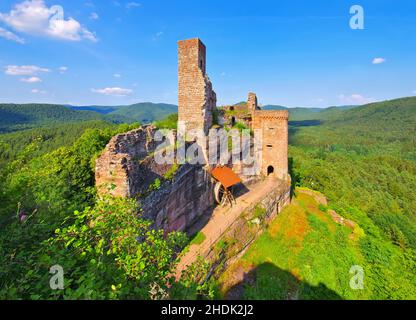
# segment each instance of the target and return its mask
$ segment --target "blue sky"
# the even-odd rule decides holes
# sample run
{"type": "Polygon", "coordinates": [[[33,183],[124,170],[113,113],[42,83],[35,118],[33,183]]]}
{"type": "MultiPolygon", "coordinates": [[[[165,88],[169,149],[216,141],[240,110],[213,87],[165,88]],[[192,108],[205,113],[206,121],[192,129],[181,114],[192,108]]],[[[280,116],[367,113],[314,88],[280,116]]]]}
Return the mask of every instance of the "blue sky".
{"type": "Polygon", "coordinates": [[[118,105],[145,101],[177,103],[177,40],[198,37],[207,45],[207,70],[218,96],[218,104],[229,104],[245,100],[249,91],[257,92],[260,104],[320,107],[335,105],[357,104],[400,97],[416,95],[416,0],[358,0],[354,1],[336,0],[227,1],[169,0],[49,0],[0,0],[0,102],[43,102],[48,103],[118,105]],[[364,8],[365,30],[350,29],[350,6],[358,4],[364,8]]]}

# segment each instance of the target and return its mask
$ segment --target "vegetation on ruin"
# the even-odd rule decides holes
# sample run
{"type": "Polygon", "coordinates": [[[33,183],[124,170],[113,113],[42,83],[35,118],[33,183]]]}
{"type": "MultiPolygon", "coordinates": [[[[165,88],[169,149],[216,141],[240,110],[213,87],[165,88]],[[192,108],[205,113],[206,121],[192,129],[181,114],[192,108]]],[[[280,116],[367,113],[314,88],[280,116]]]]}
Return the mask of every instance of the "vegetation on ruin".
{"type": "Polygon", "coordinates": [[[240,122],[236,122],[232,128],[235,129],[240,130],[238,131],[248,130],[247,126],[244,124],[240,122]]]}
{"type": "Polygon", "coordinates": [[[214,126],[218,126],[219,124],[219,113],[218,109],[214,109],[212,112],[212,125],[214,126]]]}
{"type": "Polygon", "coordinates": [[[163,176],[163,178],[167,181],[169,181],[173,179],[175,175],[179,168],[179,165],[175,163],[169,169],[163,176]]]}
{"type": "Polygon", "coordinates": [[[149,188],[149,192],[151,192],[156,191],[160,189],[162,183],[160,179],[158,178],[157,178],[150,184],[149,188]]]}
{"type": "Polygon", "coordinates": [[[260,219],[258,220],[263,221],[265,218],[267,213],[265,208],[260,205],[256,205],[255,209],[254,207],[254,211],[253,218],[256,219],[260,219]]]}
{"type": "Polygon", "coordinates": [[[201,232],[199,232],[191,239],[190,244],[191,245],[196,244],[194,245],[198,245],[202,243],[203,243],[206,238],[205,234],[204,233],[200,231],[201,232]]]}
{"type": "Polygon", "coordinates": [[[225,116],[230,117],[234,116],[239,117],[243,117],[249,115],[249,112],[244,108],[239,108],[237,105],[234,110],[226,109],[224,111],[225,116]]]}

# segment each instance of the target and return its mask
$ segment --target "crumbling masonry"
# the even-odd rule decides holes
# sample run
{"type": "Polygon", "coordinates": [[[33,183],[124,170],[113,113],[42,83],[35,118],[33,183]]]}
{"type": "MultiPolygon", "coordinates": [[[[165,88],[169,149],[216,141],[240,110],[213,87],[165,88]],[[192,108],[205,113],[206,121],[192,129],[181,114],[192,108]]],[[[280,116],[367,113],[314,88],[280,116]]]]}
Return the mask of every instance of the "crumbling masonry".
{"type": "Polygon", "coordinates": [[[213,122],[213,113],[216,107],[216,95],[212,88],[212,84],[206,73],[206,46],[198,39],[178,41],[178,113],[179,129],[188,131],[195,129],[203,129],[206,134],[211,127],[213,122]]]}
{"type": "MultiPolygon", "coordinates": [[[[97,190],[100,195],[110,194],[114,196],[135,198],[139,203],[144,217],[153,221],[155,228],[162,228],[167,231],[177,230],[186,231],[215,207],[214,190],[214,182],[210,173],[213,167],[209,166],[186,164],[182,165],[168,164],[163,165],[157,164],[154,158],[154,152],[161,142],[156,142],[154,138],[156,128],[152,126],[145,126],[138,129],[113,137],[97,161],[95,174],[97,190]]],[[[214,122],[215,113],[219,123],[230,127],[239,122],[254,130],[259,130],[262,134],[262,144],[256,152],[261,152],[262,157],[257,175],[245,178],[239,164],[228,164],[240,177],[244,184],[269,177],[281,180],[282,193],[273,198],[276,203],[272,206],[279,210],[290,201],[290,178],[288,172],[288,111],[263,111],[258,105],[255,93],[250,93],[246,104],[216,108],[217,98],[206,72],[206,46],[198,39],[178,41],[178,134],[183,130],[201,129],[207,135],[214,122]]]]}

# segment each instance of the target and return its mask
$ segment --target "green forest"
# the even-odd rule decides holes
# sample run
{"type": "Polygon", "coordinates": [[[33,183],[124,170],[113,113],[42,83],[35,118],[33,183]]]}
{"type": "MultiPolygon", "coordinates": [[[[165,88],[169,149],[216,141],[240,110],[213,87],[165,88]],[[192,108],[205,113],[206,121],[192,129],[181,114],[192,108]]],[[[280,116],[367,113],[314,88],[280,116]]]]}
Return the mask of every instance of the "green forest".
{"type": "Polygon", "coordinates": [[[292,166],[292,175],[297,186],[301,186],[322,192],[329,199],[330,207],[342,216],[357,223],[366,235],[359,240],[359,249],[371,288],[366,297],[373,299],[395,299],[416,298],[416,196],[413,191],[416,185],[416,98],[406,98],[371,104],[343,111],[337,110],[326,110],[322,112],[320,126],[292,127],[290,135],[290,159],[292,166]]]}
{"type": "MultiPolygon", "coordinates": [[[[40,106],[0,105],[0,252],[0,299],[108,299],[211,298],[218,297],[217,283],[211,281],[199,286],[197,281],[208,267],[202,262],[189,270],[180,283],[174,282],[171,276],[177,253],[190,242],[184,234],[175,232],[166,237],[162,232],[151,230],[148,222],[135,215],[139,209],[131,201],[111,198],[97,199],[94,184],[94,161],[113,135],[139,127],[141,121],[136,117],[123,124],[125,117],[133,113],[99,107],[101,111],[87,109],[77,110],[62,106],[40,106]],[[58,263],[64,267],[67,281],[64,292],[49,290],[49,267],[58,263]]],[[[323,284],[335,291],[337,298],[390,299],[416,298],[416,196],[414,192],[416,185],[416,98],[405,98],[363,106],[312,110],[298,108],[291,113],[289,139],[290,166],[293,183],[297,186],[319,191],[329,199],[328,208],[359,225],[362,234],[354,247],[354,254],[359,255],[366,273],[368,289],[362,296],[352,297],[333,284],[339,280],[321,278],[323,284]]],[[[172,127],[177,119],[170,108],[163,112],[144,117],[162,127],[172,127]]],[[[312,251],[322,229],[321,223],[311,221],[312,228],[316,228],[316,235],[304,239],[302,246],[312,251]]],[[[344,246],[344,235],[333,235],[330,244],[334,250],[351,250],[344,246]]],[[[331,265],[346,265],[351,259],[344,254],[332,254],[331,265]]],[[[267,295],[253,288],[246,298],[281,298],[280,293],[267,295]]]]}
{"type": "Polygon", "coordinates": [[[177,106],[168,104],[158,103],[138,103],[132,105],[111,107],[107,106],[84,106],[84,107],[64,105],[40,104],[0,104],[0,133],[4,133],[33,128],[48,127],[58,124],[65,124],[72,122],[99,120],[118,124],[127,123],[129,124],[138,122],[145,124],[151,123],[154,121],[162,120],[168,116],[177,112],[177,106]]]}

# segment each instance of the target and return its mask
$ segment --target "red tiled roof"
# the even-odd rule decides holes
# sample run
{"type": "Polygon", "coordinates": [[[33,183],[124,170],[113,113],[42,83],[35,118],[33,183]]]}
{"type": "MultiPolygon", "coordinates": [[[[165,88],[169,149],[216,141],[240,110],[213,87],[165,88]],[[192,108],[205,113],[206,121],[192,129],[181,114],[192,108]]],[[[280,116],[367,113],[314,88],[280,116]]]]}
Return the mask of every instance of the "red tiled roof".
{"type": "Polygon", "coordinates": [[[224,187],[224,188],[228,188],[241,182],[241,180],[236,173],[235,173],[228,167],[223,166],[225,167],[217,167],[213,169],[211,173],[213,177],[221,183],[224,187]]]}

